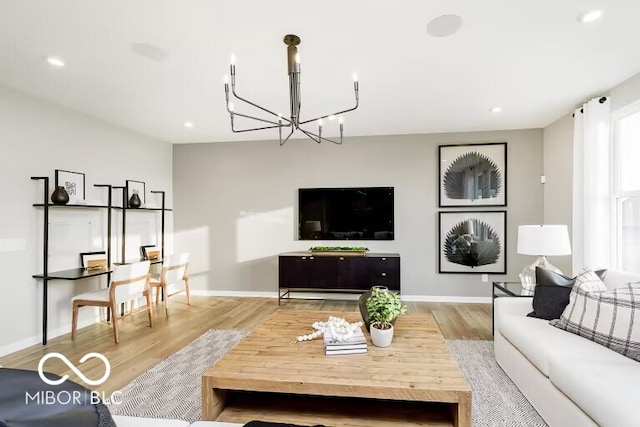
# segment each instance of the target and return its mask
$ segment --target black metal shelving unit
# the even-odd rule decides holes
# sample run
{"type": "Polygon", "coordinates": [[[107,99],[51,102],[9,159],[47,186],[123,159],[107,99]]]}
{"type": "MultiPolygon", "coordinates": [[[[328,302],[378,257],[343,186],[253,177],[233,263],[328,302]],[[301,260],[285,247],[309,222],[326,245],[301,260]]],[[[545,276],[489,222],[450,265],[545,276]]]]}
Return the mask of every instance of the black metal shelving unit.
{"type": "MultiPolygon", "coordinates": [[[[127,208],[126,187],[116,186],[105,184],[94,184],[95,187],[108,189],[108,200],[107,205],[55,205],[49,202],[49,177],[31,177],[32,180],[43,181],[43,202],[32,204],[37,208],[42,208],[44,212],[43,227],[43,272],[31,277],[42,280],[43,286],[42,329],[42,344],[47,345],[48,311],[48,285],[50,280],[68,280],[73,281],[107,275],[107,283],[110,279],[111,269],[99,271],[89,271],[83,268],[76,268],[60,271],[50,272],[48,267],[49,251],[49,217],[50,209],[107,209],[107,244],[106,253],[108,266],[112,266],[111,257],[112,247],[111,243],[112,231],[112,210],[117,209],[122,209],[122,242],[121,263],[126,263],[126,212],[130,210],[151,211],[161,211],[161,259],[153,260],[152,263],[160,263],[164,257],[165,249],[165,214],[173,209],[165,209],[165,191],[150,191],[161,195],[161,208],[127,208]],[[122,189],[122,207],[113,206],[113,189],[122,189]]],[[[132,263],[138,260],[127,261],[132,263]]]]}

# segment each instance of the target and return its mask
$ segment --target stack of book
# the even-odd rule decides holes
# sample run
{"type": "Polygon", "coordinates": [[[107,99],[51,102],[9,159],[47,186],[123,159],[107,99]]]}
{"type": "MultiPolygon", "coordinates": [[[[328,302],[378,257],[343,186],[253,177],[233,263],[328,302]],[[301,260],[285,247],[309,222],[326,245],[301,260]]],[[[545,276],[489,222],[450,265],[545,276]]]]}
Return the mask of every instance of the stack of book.
{"type": "Polygon", "coordinates": [[[363,353],[367,353],[367,342],[361,328],[357,328],[354,333],[350,338],[343,341],[337,341],[331,338],[327,332],[323,335],[325,351],[325,355],[357,354],[363,353]]]}

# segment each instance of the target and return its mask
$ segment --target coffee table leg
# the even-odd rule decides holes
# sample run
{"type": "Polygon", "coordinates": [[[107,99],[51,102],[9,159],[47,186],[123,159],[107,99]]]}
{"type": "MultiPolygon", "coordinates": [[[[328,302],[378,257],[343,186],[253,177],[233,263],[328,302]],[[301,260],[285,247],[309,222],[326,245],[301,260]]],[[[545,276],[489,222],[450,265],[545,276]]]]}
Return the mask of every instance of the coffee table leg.
{"type": "Polygon", "coordinates": [[[202,421],[215,421],[226,406],[228,392],[223,390],[215,389],[207,377],[202,377],[202,421]]]}
{"type": "Polygon", "coordinates": [[[454,426],[459,427],[471,427],[472,418],[471,417],[471,392],[459,392],[458,395],[458,403],[453,405],[453,410],[454,426]]]}

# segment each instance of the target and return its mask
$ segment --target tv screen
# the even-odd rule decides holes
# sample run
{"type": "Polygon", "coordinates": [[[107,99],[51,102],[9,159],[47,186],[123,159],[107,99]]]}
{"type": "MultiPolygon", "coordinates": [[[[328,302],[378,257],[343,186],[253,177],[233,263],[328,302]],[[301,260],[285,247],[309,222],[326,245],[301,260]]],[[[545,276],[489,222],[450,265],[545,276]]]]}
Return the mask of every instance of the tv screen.
{"type": "Polygon", "coordinates": [[[299,189],[298,200],[299,236],[299,240],[394,240],[394,187],[370,187],[368,188],[323,188],[299,189]]]}

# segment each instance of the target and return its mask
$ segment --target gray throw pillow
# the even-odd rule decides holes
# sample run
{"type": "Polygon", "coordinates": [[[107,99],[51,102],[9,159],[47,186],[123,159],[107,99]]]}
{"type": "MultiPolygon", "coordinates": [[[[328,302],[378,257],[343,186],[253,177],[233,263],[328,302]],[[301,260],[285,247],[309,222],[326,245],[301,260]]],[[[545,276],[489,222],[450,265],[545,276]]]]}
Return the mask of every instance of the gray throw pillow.
{"type": "MultiPolygon", "coordinates": [[[[540,267],[536,267],[536,285],[534,289],[533,306],[533,311],[526,316],[548,320],[559,319],[565,308],[569,303],[569,296],[577,276],[572,278],[540,267]]],[[[606,269],[594,271],[602,281],[606,274],[606,269]]]]}

